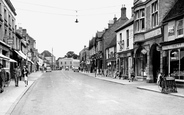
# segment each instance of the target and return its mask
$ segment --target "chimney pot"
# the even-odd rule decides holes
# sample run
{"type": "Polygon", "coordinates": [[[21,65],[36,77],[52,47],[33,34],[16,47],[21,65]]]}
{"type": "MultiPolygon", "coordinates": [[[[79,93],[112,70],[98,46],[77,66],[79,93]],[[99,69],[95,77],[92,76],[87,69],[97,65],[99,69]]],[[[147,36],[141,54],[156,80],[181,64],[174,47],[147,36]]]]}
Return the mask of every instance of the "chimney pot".
{"type": "Polygon", "coordinates": [[[121,19],[126,19],[127,18],[126,15],[126,8],[124,4],[121,9],[121,19]]]}

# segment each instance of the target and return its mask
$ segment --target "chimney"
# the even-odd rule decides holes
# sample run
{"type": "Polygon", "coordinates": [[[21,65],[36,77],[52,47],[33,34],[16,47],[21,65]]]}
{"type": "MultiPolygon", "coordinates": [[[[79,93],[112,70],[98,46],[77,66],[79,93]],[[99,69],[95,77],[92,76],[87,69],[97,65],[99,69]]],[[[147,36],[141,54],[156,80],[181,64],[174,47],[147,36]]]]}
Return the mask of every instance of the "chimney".
{"type": "Polygon", "coordinates": [[[126,8],[124,4],[121,9],[121,19],[126,19],[127,18],[126,15],[126,8]]]}
{"type": "Polygon", "coordinates": [[[113,19],[114,20],[114,24],[117,20],[116,14],[113,19]]]}
{"type": "Polygon", "coordinates": [[[113,25],[114,21],[115,20],[109,20],[108,27],[109,28],[113,25]]]}

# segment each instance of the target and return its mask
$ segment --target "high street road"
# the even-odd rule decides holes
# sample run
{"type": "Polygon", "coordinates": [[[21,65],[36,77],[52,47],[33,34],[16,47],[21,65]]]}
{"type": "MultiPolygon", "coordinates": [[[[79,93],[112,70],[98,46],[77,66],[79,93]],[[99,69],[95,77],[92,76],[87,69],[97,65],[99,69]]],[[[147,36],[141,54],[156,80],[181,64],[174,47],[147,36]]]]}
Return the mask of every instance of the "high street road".
{"type": "Polygon", "coordinates": [[[63,71],[55,71],[44,73],[41,78],[40,78],[32,85],[13,110],[11,115],[182,115],[184,112],[184,98],[177,97],[160,93],[151,92],[143,90],[138,89],[133,85],[123,85],[112,82],[106,81],[77,72],[69,71],[61,70],[63,71]]]}

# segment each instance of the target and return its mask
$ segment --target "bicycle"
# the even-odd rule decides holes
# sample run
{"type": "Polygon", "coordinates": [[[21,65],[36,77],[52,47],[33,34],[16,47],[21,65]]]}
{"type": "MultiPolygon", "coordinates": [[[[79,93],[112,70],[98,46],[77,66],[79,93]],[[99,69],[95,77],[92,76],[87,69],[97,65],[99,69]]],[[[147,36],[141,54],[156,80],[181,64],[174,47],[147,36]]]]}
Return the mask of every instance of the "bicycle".
{"type": "Polygon", "coordinates": [[[166,94],[170,92],[175,92],[176,94],[177,90],[176,85],[174,77],[165,77],[164,75],[160,74],[159,73],[157,80],[158,88],[162,93],[166,93],[166,94]]]}

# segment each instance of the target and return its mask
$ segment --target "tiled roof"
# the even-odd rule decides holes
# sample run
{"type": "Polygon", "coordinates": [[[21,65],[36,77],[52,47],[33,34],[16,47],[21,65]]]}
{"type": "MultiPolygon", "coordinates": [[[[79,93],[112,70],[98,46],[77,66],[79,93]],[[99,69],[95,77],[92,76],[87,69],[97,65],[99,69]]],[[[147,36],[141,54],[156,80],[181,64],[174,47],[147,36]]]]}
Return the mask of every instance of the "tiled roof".
{"type": "Polygon", "coordinates": [[[184,1],[182,0],[178,0],[173,7],[166,16],[163,21],[164,22],[171,20],[180,16],[183,16],[184,14],[184,1]]]}
{"type": "Polygon", "coordinates": [[[114,31],[117,32],[123,29],[124,28],[125,28],[131,24],[133,24],[134,18],[132,16],[131,19],[127,21],[121,26],[116,30],[114,31]]]}
{"type": "Polygon", "coordinates": [[[115,36],[110,43],[107,48],[110,48],[116,46],[116,36],[115,36]]]}

